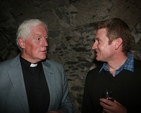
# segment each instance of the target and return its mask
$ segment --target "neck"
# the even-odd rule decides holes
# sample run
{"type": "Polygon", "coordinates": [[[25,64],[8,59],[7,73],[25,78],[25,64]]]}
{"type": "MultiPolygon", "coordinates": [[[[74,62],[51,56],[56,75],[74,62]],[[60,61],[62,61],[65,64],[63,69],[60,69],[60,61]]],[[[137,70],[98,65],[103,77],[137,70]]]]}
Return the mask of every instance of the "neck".
{"type": "Polygon", "coordinates": [[[110,60],[112,61],[107,62],[107,66],[109,70],[112,74],[114,77],[115,75],[116,70],[120,68],[125,62],[127,58],[127,56],[125,55],[118,55],[121,57],[116,57],[115,60],[110,60]]]}
{"type": "Polygon", "coordinates": [[[26,55],[22,53],[21,56],[22,58],[33,64],[35,64],[39,62],[40,61],[36,59],[32,59],[26,55]]]}

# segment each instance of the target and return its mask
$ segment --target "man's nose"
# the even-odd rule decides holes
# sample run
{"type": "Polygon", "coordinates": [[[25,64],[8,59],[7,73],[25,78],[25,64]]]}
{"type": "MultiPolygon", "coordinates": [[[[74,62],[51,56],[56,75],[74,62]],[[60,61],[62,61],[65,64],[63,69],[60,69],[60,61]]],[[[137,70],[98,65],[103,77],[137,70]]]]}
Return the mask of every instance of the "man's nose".
{"type": "Polygon", "coordinates": [[[44,42],[42,42],[44,46],[48,46],[48,42],[45,38],[45,40],[42,41],[44,42]]]}
{"type": "Polygon", "coordinates": [[[95,50],[97,48],[97,44],[95,43],[93,43],[92,48],[92,50],[95,50]]]}

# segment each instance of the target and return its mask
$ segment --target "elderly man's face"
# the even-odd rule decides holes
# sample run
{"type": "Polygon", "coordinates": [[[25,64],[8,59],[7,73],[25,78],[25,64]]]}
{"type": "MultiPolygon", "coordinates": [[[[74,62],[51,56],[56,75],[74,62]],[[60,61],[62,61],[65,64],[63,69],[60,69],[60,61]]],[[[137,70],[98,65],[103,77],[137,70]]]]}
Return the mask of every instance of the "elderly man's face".
{"type": "Polygon", "coordinates": [[[45,59],[46,58],[47,50],[48,42],[47,44],[48,32],[47,33],[46,28],[43,26],[39,25],[38,26],[31,28],[31,31],[30,36],[25,39],[21,38],[23,39],[21,39],[23,43],[21,49],[22,47],[22,54],[21,56],[25,59],[32,63],[36,63],[37,62],[45,59]]]}

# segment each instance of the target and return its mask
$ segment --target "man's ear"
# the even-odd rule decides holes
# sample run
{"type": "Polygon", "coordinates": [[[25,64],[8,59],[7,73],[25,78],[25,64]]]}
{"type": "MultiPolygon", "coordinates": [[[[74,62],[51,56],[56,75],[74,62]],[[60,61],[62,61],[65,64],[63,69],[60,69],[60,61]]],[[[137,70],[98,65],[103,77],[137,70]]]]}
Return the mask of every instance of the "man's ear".
{"type": "Polygon", "coordinates": [[[23,49],[24,47],[25,49],[25,39],[23,38],[19,38],[17,40],[19,46],[21,46],[19,47],[23,49]]]}
{"type": "Polygon", "coordinates": [[[123,41],[122,38],[119,37],[118,39],[117,37],[115,45],[116,50],[121,47],[123,41]]]}

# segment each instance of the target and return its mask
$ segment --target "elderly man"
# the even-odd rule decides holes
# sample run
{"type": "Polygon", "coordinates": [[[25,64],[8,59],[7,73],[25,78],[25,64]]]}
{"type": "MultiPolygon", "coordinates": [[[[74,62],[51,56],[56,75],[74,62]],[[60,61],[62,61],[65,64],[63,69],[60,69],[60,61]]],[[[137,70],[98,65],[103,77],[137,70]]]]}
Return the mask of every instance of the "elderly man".
{"type": "Polygon", "coordinates": [[[31,19],[23,22],[19,27],[17,33],[17,43],[21,51],[21,53],[16,57],[10,60],[5,61],[0,63],[0,113],[72,113],[72,104],[70,98],[69,98],[67,81],[64,70],[61,64],[46,59],[48,43],[47,41],[48,37],[48,32],[47,25],[43,22],[37,19],[31,19]]]}

